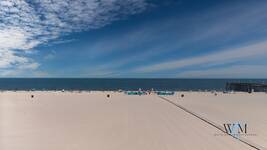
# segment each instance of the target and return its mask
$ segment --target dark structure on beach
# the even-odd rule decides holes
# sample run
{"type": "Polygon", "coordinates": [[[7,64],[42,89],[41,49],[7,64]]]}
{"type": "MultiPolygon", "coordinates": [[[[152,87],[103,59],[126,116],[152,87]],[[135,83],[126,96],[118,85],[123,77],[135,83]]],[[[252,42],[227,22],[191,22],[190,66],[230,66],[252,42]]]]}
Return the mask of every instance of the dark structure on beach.
{"type": "Polygon", "coordinates": [[[249,92],[249,93],[254,92],[267,92],[267,84],[259,83],[226,83],[226,91],[234,91],[249,92]]]}

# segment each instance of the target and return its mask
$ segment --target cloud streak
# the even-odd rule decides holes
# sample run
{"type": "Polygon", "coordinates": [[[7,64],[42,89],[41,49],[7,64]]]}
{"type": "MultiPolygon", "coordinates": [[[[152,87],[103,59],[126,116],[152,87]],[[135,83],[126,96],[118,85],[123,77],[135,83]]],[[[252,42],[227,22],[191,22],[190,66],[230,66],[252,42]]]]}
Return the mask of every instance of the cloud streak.
{"type": "Polygon", "coordinates": [[[104,66],[116,70],[121,73],[126,71],[132,73],[152,73],[158,74],[164,70],[166,75],[170,70],[176,70],[184,67],[193,66],[200,64],[207,64],[211,61],[211,65],[220,64],[226,64],[263,55],[267,55],[261,52],[255,56],[252,51],[246,50],[240,50],[236,53],[233,52],[238,49],[233,47],[245,48],[252,45],[243,46],[245,44],[257,41],[262,41],[262,37],[266,37],[266,30],[265,25],[267,16],[262,12],[266,11],[266,2],[249,4],[245,3],[235,5],[222,5],[206,9],[205,11],[198,11],[192,14],[179,17],[169,17],[152,22],[148,22],[129,31],[120,34],[108,36],[93,43],[87,44],[90,50],[89,54],[98,60],[103,58],[103,56],[110,56],[107,61],[101,61],[100,67],[104,66]],[[225,55],[229,59],[223,60],[217,59],[214,55],[225,55]],[[198,56],[192,57],[187,56],[198,54],[198,56]],[[117,57],[111,55],[115,53],[117,57]],[[181,59],[182,56],[187,59],[181,59]],[[206,58],[208,57],[213,57],[215,58],[206,58]],[[121,68],[125,70],[120,71],[121,68]]]}
{"type": "Polygon", "coordinates": [[[127,16],[143,12],[147,6],[147,2],[144,0],[98,0],[100,1],[92,0],[59,0],[55,1],[49,0],[0,0],[0,69],[12,68],[27,68],[27,66],[35,66],[35,69],[38,65],[34,61],[20,54],[28,50],[32,49],[38,45],[46,43],[51,40],[56,39],[61,36],[71,33],[100,28],[109,24],[112,22],[127,16]]]}
{"type": "Polygon", "coordinates": [[[253,78],[262,78],[262,79],[267,77],[267,71],[266,66],[262,65],[233,65],[235,66],[231,66],[222,68],[215,68],[203,70],[196,70],[186,71],[178,74],[176,77],[183,78],[253,78]]]}
{"type": "Polygon", "coordinates": [[[134,71],[137,72],[141,72],[145,73],[163,71],[169,70],[173,70],[185,67],[197,65],[209,64],[217,64],[215,65],[222,64],[227,64],[227,63],[240,61],[246,59],[250,59],[260,57],[266,57],[267,53],[267,41],[263,41],[265,42],[255,43],[257,44],[252,44],[238,48],[229,49],[204,55],[185,59],[177,60],[173,60],[160,63],[141,67],[135,69],[134,71]]]}

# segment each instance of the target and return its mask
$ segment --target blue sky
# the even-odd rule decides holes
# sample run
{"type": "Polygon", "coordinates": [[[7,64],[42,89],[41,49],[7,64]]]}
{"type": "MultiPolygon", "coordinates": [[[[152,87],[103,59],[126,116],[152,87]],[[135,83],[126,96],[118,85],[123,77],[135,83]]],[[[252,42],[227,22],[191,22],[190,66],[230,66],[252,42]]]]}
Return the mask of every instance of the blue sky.
{"type": "Polygon", "coordinates": [[[0,77],[79,77],[146,78],[267,78],[267,0],[204,0],[200,1],[192,0],[87,0],[59,0],[55,1],[47,0],[0,0],[0,77]]]}

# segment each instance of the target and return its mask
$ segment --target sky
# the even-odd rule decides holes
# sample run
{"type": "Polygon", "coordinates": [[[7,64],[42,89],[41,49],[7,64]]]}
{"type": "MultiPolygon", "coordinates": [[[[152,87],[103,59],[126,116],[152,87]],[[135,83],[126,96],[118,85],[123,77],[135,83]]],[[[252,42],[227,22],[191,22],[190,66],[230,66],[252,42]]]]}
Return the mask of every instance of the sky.
{"type": "Polygon", "coordinates": [[[267,0],[163,0],[42,0],[0,0],[0,77],[37,77],[51,78],[55,77],[72,78],[267,78],[267,0]]]}

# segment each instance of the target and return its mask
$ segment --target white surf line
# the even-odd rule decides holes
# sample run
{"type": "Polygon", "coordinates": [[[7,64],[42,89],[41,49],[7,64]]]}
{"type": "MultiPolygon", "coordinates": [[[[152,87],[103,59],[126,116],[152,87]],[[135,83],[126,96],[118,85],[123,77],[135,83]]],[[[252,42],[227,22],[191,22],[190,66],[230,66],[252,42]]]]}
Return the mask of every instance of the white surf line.
{"type": "Polygon", "coordinates": [[[266,148],[261,146],[257,144],[247,140],[241,137],[240,138],[236,138],[236,137],[226,132],[223,127],[217,124],[216,123],[209,120],[193,112],[178,104],[164,97],[160,96],[158,97],[160,98],[166,102],[167,102],[186,112],[193,116],[214,127],[227,135],[228,135],[241,142],[257,150],[267,150],[266,148]]]}

